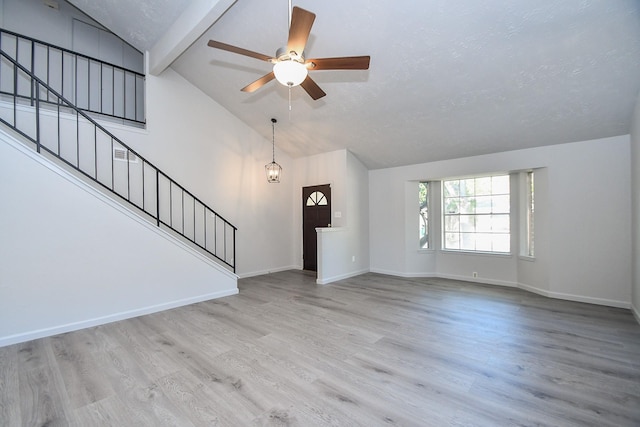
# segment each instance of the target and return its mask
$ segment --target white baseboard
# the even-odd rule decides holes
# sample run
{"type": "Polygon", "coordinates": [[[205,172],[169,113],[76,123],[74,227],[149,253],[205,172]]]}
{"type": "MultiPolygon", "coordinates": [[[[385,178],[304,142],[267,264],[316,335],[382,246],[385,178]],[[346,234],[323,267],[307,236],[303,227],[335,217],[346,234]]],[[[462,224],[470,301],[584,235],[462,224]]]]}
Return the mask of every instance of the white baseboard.
{"type": "Polygon", "coordinates": [[[530,285],[520,284],[517,286],[524,290],[551,298],[571,301],[580,302],[613,307],[629,309],[631,308],[631,304],[627,302],[602,298],[598,298],[565,293],[555,292],[534,287],[530,285]]]}
{"type": "Polygon", "coordinates": [[[412,273],[400,272],[391,270],[377,269],[376,268],[368,270],[373,273],[393,276],[400,277],[408,278],[423,277],[435,277],[434,275],[426,273],[412,273]]]}
{"type": "Polygon", "coordinates": [[[0,347],[6,346],[23,342],[87,328],[154,313],[170,309],[232,295],[238,294],[238,288],[235,289],[222,291],[169,302],[142,308],[113,314],[105,316],[81,321],[28,332],[4,337],[0,337],[0,347]]]}
{"type": "Polygon", "coordinates": [[[287,266],[281,267],[271,268],[267,270],[255,271],[254,272],[242,273],[238,275],[240,279],[269,274],[290,270],[302,270],[302,266],[287,266]]]}
{"type": "Polygon", "coordinates": [[[637,322],[640,324],[640,310],[632,304],[631,306],[631,310],[637,322]]]}
{"type": "Polygon", "coordinates": [[[408,278],[416,277],[433,278],[441,278],[493,285],[509,287],[515,287],[550,298],[614,307],[619,308],[631,309],[636,319],[640,324],[640,312],[628,302],[608,299],[584,296],[550,291],[542,289],[529,285],[513,282],[494,280],[483,278],[470,278],[466,276],[449,275],[443,274],[437,275],[429,273],[408,273],[377,269],[371,269],[371,272],[375,273],[408,278]]]}
{"type": "Polygon", "coordinates": [[[430,277],[435,277],[456,280],[470,282],[474,283],[494,285],[498,286],[511,287],[519,287],[518,283],[500,280],[491,279],[482,277],[474,278],[467,276],[450,275],[446,274],[442,274],[435,276],[430,277]]]}
{"type": "Polygon", "coordinates": [[[326,278],[322,279],[317,279],[316,282],[317,284],[324,285],[340,280],[342,280],[364,274],[369,272],[368,268],[363,270],[361,270],[347,273],[326,278]]]}

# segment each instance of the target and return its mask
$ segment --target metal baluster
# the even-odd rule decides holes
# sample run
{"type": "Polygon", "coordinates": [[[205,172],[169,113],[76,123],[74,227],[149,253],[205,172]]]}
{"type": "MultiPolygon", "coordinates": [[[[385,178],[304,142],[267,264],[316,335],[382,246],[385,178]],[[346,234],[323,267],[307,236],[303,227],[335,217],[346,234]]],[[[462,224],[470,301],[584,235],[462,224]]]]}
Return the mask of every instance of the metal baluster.
{"type": "MultiPolygon", "coordinates": [[[[34,66],[35,57],[34,50],[34,43],[35,42],[31,41],[31,57],[30,59],[31,73],[35,75],[34,66]]],[[[34,93],[34,87],[33,83],[29,86],[31,86],[31,104],[33,107],[34,103],[33,99],[34,93]]],[[[47,83],[48,85],[48,80],[47,83]]]]}
{"type": "Polygon", "coordinates": [[[157,226],[160,227],[160,207],[159,188],[159,172],[157,168],[156,169],[156,208],[157,226]]]}
{"type": "Polygon", "coordinates": [[[97,182],[98,179],[98,158],[97,137],[97,126],[94,125],[94,172],[95,176],[94,177],[97,182]]]}
{"type": "Polygon", "coordinates": [[[114,117],[115,115],[115,67],[112,67],[112,84],[111,82],[112,88],[112,110],[114,117]]]}
{"type": "Polygon", "coordinates": [[[39,98],[40,94],[39,93],[40,87],[38,83],[32,78],[32,94],[33,92],[33,86],[35,83],[36,87],[35,89],[36,91],[35,107],[36,111],[35,115],[36,125],[36,142],[37,152],[40,153],[41,151],[40,128],[40,111],[39,98]]]}

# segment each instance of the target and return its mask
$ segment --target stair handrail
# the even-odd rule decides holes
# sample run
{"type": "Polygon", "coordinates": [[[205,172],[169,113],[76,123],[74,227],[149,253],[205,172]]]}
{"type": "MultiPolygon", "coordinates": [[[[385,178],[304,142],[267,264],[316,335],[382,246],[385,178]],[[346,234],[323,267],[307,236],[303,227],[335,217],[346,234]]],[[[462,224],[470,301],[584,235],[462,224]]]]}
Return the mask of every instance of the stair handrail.
{"type": "MultiPolygon", "coordinates": [[[[18,56],[18,40],[21,39],[31,43],[30,65],[31,71],[35,76],[34,63],[35,59],[34,54],[35,50],[33,45],[38,44],[50,49],[53,49],[72,56],[76,58],[81,58],[85,60],[89,63],[93,62],[99,65],[101,70],[106,66],[116,70],[120,70],[125,76],[127,73],[134,76],[134,113],[133,117],[126,117],[126,91],[123,91],[123,114],[119,115],[115,114],[115,106],[116,105],[112,105],[112,113],[105,112],[102,108],[102,98],[100,110],[91,108],[90,94],[87,100],[87,108],[80,108],[86,111],[120,119],[144,125],[146,121],[144,110],[144,101],[139,105],[143,110],[140,119],[138,116],[138,80],[145,81],[146,77],[144,73],[106,61],[96,58],[59,46],[5,29],[0,27],[0,49],[2,49],[1,42],[3,33],[16,38],[16,56],[18,56]]],[[[73,80],[76,100],[77,101],[73,104],[77,106],[78,69],[76,59],[75,63],[73,80]]],[[[64,75],[64,56],[62,54],[60,75],[64,75]]],[[[102,97],[102,73],[101,71],[100,88],[99,92],[102,97]]],[[[64,78],[62,78],[61,85],[64,93],[64,78]]],[[[144,82],[141,89],[144,97],[144,82]]],[[[115,78],[111,81],[115,87],[115,78]]],[[[113,102],[115,103],[115,98],[112,94],[113,102]]],[[[88,85],[90,84],[88,76],[88,85]]],[[[89,70],[87,75],[90,76],[89,70]]],[[[50,86],[49,82],[45,83],[50,86]]]]}
{"type": "MultiPolygon", "coordinates": [[[[14,68],[14,91],[12,95],[14,99],[14,123],[9,122],[0,116],[0,121],[36,145],[36,151],[40,154],[44,150],[64,163],[154,219],[158,228],[162,225],[169,228],[232,269],[235,274],[236,267],[236,235],[237,227],[203,202],[188,190],[110,132],[81,109],[77,107],[25,67],[16,61],[0,47],[0,56],[10,62],[14,68]],[[39,124],[41,110],[40,85],[46,90],[48,95],[52,94],[62,102],[56,103],[58,120],[60,120],[60,106],[70,109],[108,137],[113,151],[114,141],[126,150],[126,159],[136,157],[143,162],[143,195],[142,206],[132,201],[129,186],[127,197],[115,190],[114,185],[114,178],[112,174],[112,188],[97,178],[97,152],[96,156],[96,177],[92,175],[42,143],[39,124]],[[18,94],[17,79],[17,70],[21,71],[31,79],[36,88],[30,92],[35,95],[31,98],[31,104],[35,104],[36,136],[32,136],[17,127],[16,119],[17,99],[29,98],[18,94]],[[167,222],[163,220],[160,212],[160,177],[164,178],[170,186],[170,200],[172,196],[172,190],[174,186],[178,188],[183,201],[182,210],[182,231],[173,225],[173,208],[171,199],[169,205],[171,220],[167,222]],[[154,214],[145,207],[144,190],[144,165],[156,172],[156,210],[154,214]],[[193,200],[194,220],[194,238],[189,237],[184,231],[184,198],[185,194],[193,200]],[[202,205],[205,228],[204,244],[197,241],[195,234],[195,209],[196,203],[202,205]],[[214,251],[208,250],[206,238],[206,216],[209,212],[214,219],[214,251]],[[222,221],[224,234],[223,239],[223,256],[218,255],[217,251],[219,244],[217,237],[218,221],[222,221]],[[231,229],[232,235],[232,255],[227,254],[227,229],[231,229]]],[[[127,161],[127,180],[130,180],[130,163],[127,161]]],[[[79,152],[80,140],[75,142],[79,152]]],[[[112,165],[113,174],[113,157],[110,157],[112,165]]],[[[6,96],[8,92],[0,91],[6,96]]]]}

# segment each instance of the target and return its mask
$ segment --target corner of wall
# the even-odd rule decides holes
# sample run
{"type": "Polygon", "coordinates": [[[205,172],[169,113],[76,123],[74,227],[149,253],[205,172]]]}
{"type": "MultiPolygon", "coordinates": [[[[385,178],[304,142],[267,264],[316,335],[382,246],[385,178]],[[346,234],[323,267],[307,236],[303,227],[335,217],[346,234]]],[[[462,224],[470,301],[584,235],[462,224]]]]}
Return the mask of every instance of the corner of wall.
{"type": "Polygon", "coordinates": [[[631,309],[632,313],[634,316],[639,325],[640,323],[640,310],[632,304],[631,309]]]}
{"type": "Polygon", "coordinates": [[[630,134],[631,156],[631,206],[632,210],[631,214],[632,236],[632,293],[631,297],[632,305],[632,311],[640,324],[640,285],[640,193],[640,93],[639,93],[633,115],[630,134]]]}

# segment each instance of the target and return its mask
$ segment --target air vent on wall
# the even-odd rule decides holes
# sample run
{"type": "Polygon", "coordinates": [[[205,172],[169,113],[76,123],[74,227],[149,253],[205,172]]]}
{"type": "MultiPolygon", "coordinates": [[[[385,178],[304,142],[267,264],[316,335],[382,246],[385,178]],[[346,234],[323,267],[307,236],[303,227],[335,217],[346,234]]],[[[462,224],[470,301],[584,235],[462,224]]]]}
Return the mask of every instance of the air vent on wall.
{"type": "Polygon", "coordinates": [[[116,160],[123,161],[127,161],[130,163],[137,163],[138,159],[136,155],[132,152],[126,149],[114,147],[113,152],[113,158],[116,160]]]}

